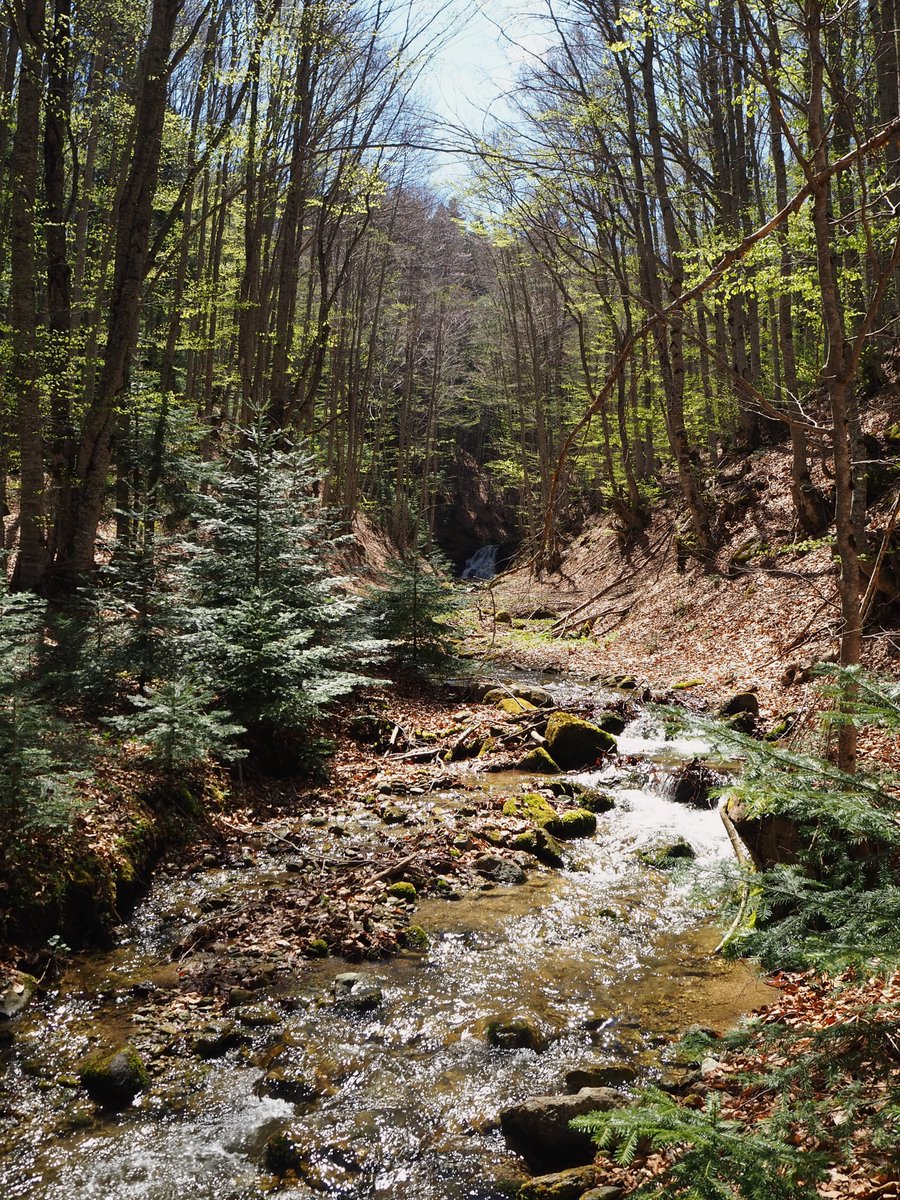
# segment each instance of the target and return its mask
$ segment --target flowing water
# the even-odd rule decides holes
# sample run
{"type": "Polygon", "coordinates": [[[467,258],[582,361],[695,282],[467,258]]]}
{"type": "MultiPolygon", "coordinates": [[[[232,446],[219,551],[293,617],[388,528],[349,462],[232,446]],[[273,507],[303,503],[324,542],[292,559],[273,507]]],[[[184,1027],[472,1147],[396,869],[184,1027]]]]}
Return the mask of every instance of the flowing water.
{"type": "MultiPolygon", "coordinates": [[[[523,886],[493,888],[459,901],[422,900],[414,918],[430,932],[431,949],[364,967],[384,991],[384,1003],[372,1013],[345,1014],[330,1003],[332,980],[348,967],[332,960],[312,965],[292,986],[267,996],[279,1025],[255,1030],[255,1042],[207,1063],[186,1058],[177,1025],[161,1024],[147,996],[178,974],[170,953],[206,896],[291,878],[262,856],[251,871],[211,870],[186,880],[158,880],[110,953],[81,958],[52,997],[20,1023],[15,1044],[6,1051],[6,1083],[0,1113],[4,1155],[0,1184],[5,1200],[28,1196],[45,1200],[247,1200],[267,1193],[260,1163],[266,1137],[283,1128],[308,1149],[308,1176],[286,1194],[367,1200],[497,1200],[512,1194],[525,1171],[496,1128],[499,1109],[530,1096],[563,1091],[568,1070],[614,1063],[632,1065],[645,1080],[659,1077],[659,1048],[694,1022],[724,1028],[767,997],[751,970],[711,956],[718,934],[698,912],[693,890],[730,852],[718,814],[675,805],[665,797],[663,764],[703,751],[698,744],[667,742],[644,722],[628,729],[619,742],[630,763],[581,779],[614,792],[618,807],[600,818],[596,837],[568,845],[563,870],[538,869],[523,886]],[[73,1067],[97,1033],[109,1044],[125,1038],[158,1054],[155,1086],[124,1113],[100,1118],[73,1085],[73,1067]],[[261,1053],[276,1040],[288,1045],[293,1066],[315,1081],[315,1097],[301,1104],[258,1095],[261,1053]],[[485,1039],[486,1021],[522,1015],[540,1030],[542,1050],[494,1050],[485,1039]],[[698,857],[673,877],[642,865],[636,851],[677,835],[690,841],[698,857]]],[[[448,791],[427,798],[437,819],[471,801],[471,792],[448,791]]],[[[479,786],[516,791],[528,778],[481,776],[479,786]]]]}
{"type": "Polygon", "coordinates": [[[477,580],[491,580],[497,573],[497,559],[500,548],[498,545],[486,545],[479,548],[467,561],[461,575],[461,579],[466,581],[477,580]]]}

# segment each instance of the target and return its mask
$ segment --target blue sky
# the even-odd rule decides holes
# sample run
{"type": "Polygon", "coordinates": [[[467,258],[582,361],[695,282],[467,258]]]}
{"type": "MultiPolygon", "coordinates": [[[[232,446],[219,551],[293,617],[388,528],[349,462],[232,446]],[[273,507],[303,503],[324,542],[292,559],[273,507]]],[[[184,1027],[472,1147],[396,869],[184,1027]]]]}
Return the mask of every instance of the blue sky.
{"type": "MultiPolygon", "coordinates": [[[[535,4],[528,13],[521,0],[450,0],[442,9],[455,23],[455,30],[439,54],[435,55],[423,82],[427,99],[442,119],[481,132],[490,112],[503,113],[503,98],[513,90],[517,69],[547,44],[546,27],[534,16],[535,4]]],[[[466,169],[464,163],[447,161],[436,167],[434,183],[451,188],[456,181],[465,182],[466,169]]]]}

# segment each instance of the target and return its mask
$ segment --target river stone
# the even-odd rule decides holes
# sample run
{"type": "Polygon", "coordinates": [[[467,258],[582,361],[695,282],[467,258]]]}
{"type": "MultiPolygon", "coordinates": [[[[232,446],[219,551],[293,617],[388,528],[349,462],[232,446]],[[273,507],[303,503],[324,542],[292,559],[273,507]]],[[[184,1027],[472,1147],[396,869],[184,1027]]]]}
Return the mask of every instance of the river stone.
{"type": "Polygon", "coordinates": [[[559,814],[547,822],[544,827],[546,831],[554,837],[563,840],[568,840],[592,836],[596,832],[597,820],[594,813],[582,808],[578,808],[559,814]]]}
{"type": "Polygon", "coordinates": [[[359,972],[345,972],[335,977],[332,985],[335,1005],[342,1010],[357,1012],[369,1012],[380,1006],[383,1000],[382,989],[370,974],[359,972]]]}
{"type": "Polygon", "coordinates": [[[548,752],[556,763],[564,770],[591,766],[604,754],[616,749],[615,737],[598,727],[571,714],[558,711],[550,716],[545,734],[548,752]]]}
{"type": "Polygon", "coordinates": [[[747,714],[754,718],[759,717],[759,706],[758,699],[755,693],[751,691],[744,691],[735,694],[720,706],[717,715],[722,718],[734,717],[740,714],[747,714]]]}
{"type": "Polygon", "coordinates": [[[537,706],[526,700],[516,697],[505,696],[495,703],[495,707],[499,710],[511,716],[518,716],[530,712],[537,711],[537,706]]]}
{"type": "Polygon", "coordinates": [[[515,863],[490,854],[483,854],[476,857],[473,865],[477,873],[495,883],[510,885],[516,885],[525,883],[527,879],[525,871],[515,863]]]}
{"type": "Polygon", "coordinates": [[[601,1087],[617,1087],[634,1083],[637,1078],[637,1072],[634,1067],[624,1064],[578,1069],[567,1072],[565,1080],[567,1090],[572,1093],[576,1093],[586,1087],[590,1088],[601,1087]]]}
{"type": "Polygon", "coordinates": [[[144,1062],[132,1046],[125,1044],[112,1051],[98,1051],[90,1055],[79,1064],[77,1074],[82,1085],[94,1099],[110,1107],[123,1107],[131,1102],[148,1084],[149,1076],[144,1062]]]}
{"type": "Polygon", "coordinates": [[[613,796],[609,793],[593,789],[583,791],[578,797],[579,807],[596,814],[604,814],[615,808],[616,802],[613,796]]]}
{"type": "Polygon", "coordinates": [[[320,1094],[320,1090],[315,1083],[302,1068],[296,1068],[289,1065],[280,1065],[269,1069],[254,1089],[258,1095],[266,1095],[293,1103],[305,1103],[315,1098],[320,1094]]]}
{"type": "Polygon", "coordinates": [[[555,797],[579,798],[579,803],[582,795],[588,793],[589,789],[584,785],[573,779],[564,778],[547,782],[545,786],[555,797]]]}
{"type": "Polygon", "coordinates": [[[26,1008],[35,994],[38,984],[35,978],[22,972],[13,971],[7,972],[0,984],[0,1019],[8,1020],[14,1018],[26,1008]]]}
{"type": "Polygon", "coordinates": [[[516,850],[523,851],[532,855],[545,865],[557,868],[563,866],[562,848],[557,840],[543,828],[535,827],[512,837],[511,847],[516,850]]]}
{"type": "Polygon", "coordinates": [[[669,869],[684,861],[694,859],[696,854],[692,846],[682,837],[670,843],[666,843],[646,850],[638,852],[638,858],[648,865],[660,869],[669,869]]]}
{"type": "Polygon", "coordinates": [[[624,730],[627,723],[626,718],[619,713],[612,711],[603,711],[596,714],[592,717],[592,723],[602,730],[612,735],[620,735],[624,730]]]}
{"type": "Polygon", "coordinates": [[[711,797],[711,792],[720,785],[720,778],[700,761],[696,759],[685,765],[674,774],[674,786],[672,798],[675,802],[698,808],[711,808],[716,803],[711,797]]]}
{"type": "Polygon", "coordinates": [[[491,688],[484,696],[482,701],[486,704],[495,704],[504,699],[510,698],[521,699],[536,707],[547,707],[553,704],[553,699],[550,693],[546,690],[537,686],[519,685],[514,685],[507,687],[499,687],[491,688]]]}
{"type": "Polygon", "coordinates": [[[516,1195],[516,1200],[578,1200],[596,1181],[596,1172],[591,1164],[554,1173],[535,1177],[525,1182],[519,1189],[516,1195]]]}
{"type": "Polygon", "coordinates": [[[538,1028],[532,1021],[522,1016],[510,1019],[499,1018],[488,1021],[485,1027],[485,1036],[490,1045],[498,1049],[508,1050],[515,1049],[530,1049],[538,1052],[544,1048],[544,1041],[538,1028]]]}
{"type": "Polygon", "coordinates": [[[191,1046],[192,1052],[202,1058],[207,1059],[218,1057],[239,1042],[240,1037],[236,1023],[230,1020],[222,1020],[206,1023],[192,1041],[191,1046]]]}
{"type": "Polygon", "coordinates": [[[279,1176],[283,1176],[292,1171],[299,1174],[304,1165],[304,1155],[301,1141],[294,1131],[287,1129],[274,1132],[266,1142],[263,1154],[263,1164],[270,1173],[279,1176]]]}
{"type": "Polygon", "coordinates": [[[516,769],[526,772],[538,774],[559,774],[559,767],[554,760],[543,746],[536,746],[517,763],[516,769]]]}
{"type": "Polygon", "coordinates": [[[604,1185],[589,1190],[581,1195],[580,1200],[621,1200],[625,1193],[623,1188],[615,1185],[604,1185]]]}
{"type": "Polygon", "coordinates": [[[620,690],[635,690],[639,686],[635,676],[623,674],[624,675],[610,675],[601,677],[600,681],[603,686],[620,690]]]}
{"type": "Polygon", "coordinates": [[[282,1020],[282,1016],[276,1009],[264,1004],[253,1004],[238,1007],[232,1010],[233,1016],[243,1024],[252,1027],[269,1027],[279,1025],[282,1020]]]}
{"type": "Polygon", "coordinates": [[[607,1111],[628,1104],[627,1098],[613,1088],[584,1088],[574,1095],[539,1096],[503,1110],[500,1115],[501,1130],[510,1146],[521,1154],[532,1167],[554,1170],[583,1164],[593,1160],[595,1148],[589,1134],[571,1129],[569,1124],[575,1117],[596,1111],[607,1111]]]}

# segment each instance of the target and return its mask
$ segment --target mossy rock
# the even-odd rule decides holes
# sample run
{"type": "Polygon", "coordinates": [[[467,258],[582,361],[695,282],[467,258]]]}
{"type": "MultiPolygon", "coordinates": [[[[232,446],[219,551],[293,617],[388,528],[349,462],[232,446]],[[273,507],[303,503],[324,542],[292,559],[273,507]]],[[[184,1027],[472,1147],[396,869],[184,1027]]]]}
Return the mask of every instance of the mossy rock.
{"type": "Polygon", "coordinates": [[[557,711],[550,717],[545,734],[548,752],[564,771],[592,765],[604,754],[616,750],[616,740],[611,734],[588,722],[571,714],[557,711]]]}
{"type": "Polygon", "coordinates": [[[675,681],[672,685],[672,690],[689,690],[703,685],[705,681],[701,677],[675,681]]]}
{"type": "Polygon", "coordinates": [[[348,734],[353,740],[363,744],[378,745],[385,743],[389,740],[394,728],[394,721],[386,716],[375,714],[358,714],[350,719],[348,723],[348,734]]]}
{"type": "Polygon", "coordinates": [[[494,752],[499,747],[495,737],[489,736],[482,741],[477,753],[477,757],[484,757],[494,752]]]}
{"type": "Polygon", "coordinates": [[[494,623],[498,625],[513,625],[513,617],[508,611],[502,610],[494,614],[494,623]]]}
{"type": "Polygon", "coordinates": [[[113,1107],[123,1107],[131,1102],[137,1094],[145,1089],[149,1082],[149,1074],[142,1059],[134,1047],[125,1044],[112,1051],[99,1051],[90,1055],[79,1064],[77,1072],[80,1083],[92,1097],[104,1104],[113,1107]]]}
{"type": "Polygon", "coordinates": [[[561,779],[548,782],[547,787],[555,797],[562,797],[575,798],[580,796],[589,790],[582,784],[574,780],[568,779],[561,779]]]}
{"type": "Polygon", "coordinates": [[[622,714],[612,711],[603,711],[593,717],[592,723],[605,732],[612,735],[618,735],[623,732],[628,722],[622,714]]]}
{"type": "MultiPolygon", "coordinates": [[[[516,1194],[516,1200],[579,1200],[596,1181],[596,1174],[593,1165],[572,1168],[551,1174],[533,1177],[522,1184],[516,1194]]],[[[616,1189],[621,1196],[623,1189],[616,1189]]]]}
{"type": "Polygon", "coordinates": [[[640,851],[638,855],[639,859],[651,867],[664,870],[672,868],[683,862],[696,858],[696,853],[691,845],[683,838],[646,850],[640,851]]]}
{"type": "Polygon", "coordinates": [[[562,848],[557,840],[543,828],[537,827],[514,836],[510,843],[512,848],[530,854],[545,865],[557,868],[563,866],[562,848]]]}
{"type": "Polygon", "coordinates": [[[525,755],[516,766],[518,770],[538,774],[558,774],[560,768],[544,747],[538,746],[525,755]]]}
{"type": "Polygon", "coordinates": [[[770,741],[778,741],[790,735],[796,724],[798,714],[797,710],[791,710],[776,719],[771,728],[765,735],[765,740],[770,741]]]}
{"type": "Polygon", "coordinates": [[[305,1159],[301,1142],[291,1130],[280,1130],[270,1136],[265,1145],[263,1156],[263,1164],[266,1170],[277,1176],[284,1176],[290,1172],[297,1173],[302,1171],[305,1159]]]}
{"type": "Polygon", "coordinates": [[[507,696],[497,702],[495,707],[510,716],[519,716],[529,712],[536,712],[538,707],[529,701],[519,697],[511,697],[507,696]]]}
{"type": "Polygon", "coordinates": [[[528,793],[520,796],[508,799],[503,806],[502,814],[530,821],[539,826],[543,826],[558,816],[557,810],[553,806],[546,798],[538,793],[528,793]]]}
{"type": "Polygon", "coordinates": [[[548,707],[552,705],[553,701],[551,694],[545,689],[537,686],[523,685],[512,685],[510,686],[492,688],[485,693],[482,702],[486,704],[496,704],[503,699],[508,698],[522,699],[537,707],[548,707]]]}
{"type": "Polygon", "coordinates": [[[722,722],[725,726],[745,735],[752,735],[756,727],[756,720],[751,713],[744,712],[740,712],[726,718],[722,722]]]}
{"type": "Polygon", "coordinates": [[[326,940],[322,938],[313,938],[308,941],[304,951],[306,957],[313,958],[328,958],[330,951],[329,945],[326,940]]]}
{"type": "Polygon", "coordinates": [[[401,899],[409,903],[413,903],[417,898],[417,889],[411,882],[405,881],[399,881],[389,885],[387,889],[388,894],[396,898],[401,899]]]}
{"type": "Polygon", "coordinates": [[[427,951],[430,946],[430,940],[427,933],[421,926],[415,925],[410,925],[399,934],[400,945],[409,950],[421,952],[427,951]]]}
{"type": "Polygon", "coordinates": [[[604,814],[615,808],[616,802],[611,794],[597,790],[587,790],[578,795],[578,802],[580,807],[594,814],[604,814]]]}
{"type": "Polygon", "coordinates": [[[597,822],[595,814],[583,808],[578,808],[558,815],[552,820],[547,822],[545,828],[550,835],[562,840],[568,840],[592,836],[596,832],[597,822]]]}

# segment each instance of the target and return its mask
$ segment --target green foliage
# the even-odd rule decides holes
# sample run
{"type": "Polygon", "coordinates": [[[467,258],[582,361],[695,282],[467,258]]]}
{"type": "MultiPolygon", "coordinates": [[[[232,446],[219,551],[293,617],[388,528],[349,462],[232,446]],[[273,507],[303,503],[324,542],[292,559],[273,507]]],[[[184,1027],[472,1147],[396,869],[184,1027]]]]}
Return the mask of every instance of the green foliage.
{"type": "Polygon", "coordinates": [[[643,1091],[636,1106],[575,1118],[573,1127],[592,1134],[599,1148],[611,1151],[618,1163],[628,1165],[643,1145],[658,1150],[678,1150],[678,1158],[663,1178],[649,1183],[631,1194],[642,1197],[681,1197],[687,1200],[791,1200],[816,1196],[815,1180],[823,1176],[823,1158],[798,1150],[765,1120],[749,1129],[721,1116],[718,1097],[711,1095],[702,1111],[682,1107],[670,1096],[653,1088],[643,1091]]]}
{"type": "Polygon", "coordinates": [[[226,465],[209,464],[207,489],[198,499],[200,513],[195,535],[184,547],[188,559],[181,573],[189,615],[182,645],[185,659],[195,677],[204,679],[242,726],[268,742],[286,732],[302,735],[331,702],[370,681],[359,670],[377,658],[378,643],[365,635],[358,617],[359,604],[329,567],[340,551],[341,540],[327,519],[315,494],[316,478],[308,455],[268,431],[260,418],[252,428],[241,431],[242,444],[226,465]]]}
{"type": "Polygon", "coordinates": [[[449,582],[447,565],[437,554],[423,555],[411,553],[393,561],[386,571],[383,586],[372,592],[368,601],[375,629],[389,643],[394,661],[403,668],[422,674],[444,674],[461,668],[455,653],[459,633],[450,618],[465,602],[449,582]]]}
{"type": "Polygon", "coordinates": [[[197,767],[213,757],[226,760],[242,757],[245,752],[234,747],[234,738],[243,732],[243,727],[232,722],[225,710],[210,708],[214,696],[205,688],[185,678],[179,678],[129,698],[137,711],[128,715],[109,718],[108,723],[125,735],[143,742],[149,747],[149,759],[167,773],[197,767]]]}
{"type": "Polygon", "coordinates": [[[44,628],[44,605],[30,595],[0,596],[0,846],[0,855],[8,862],[27,853],[33,833],[68,827],[79,804],[75,789],[81,776],[72,762],[79,756],[78,742],[71,727],[59,719],[40,698],[34,673],[44,628]]]}

